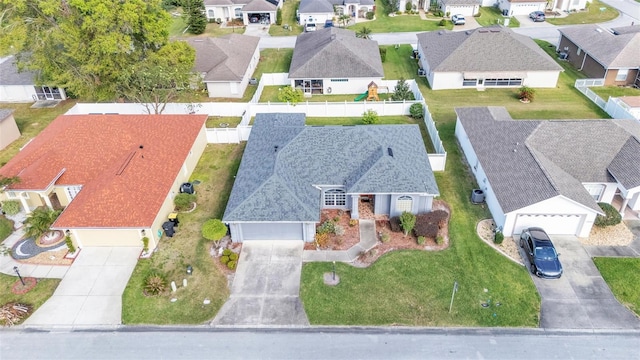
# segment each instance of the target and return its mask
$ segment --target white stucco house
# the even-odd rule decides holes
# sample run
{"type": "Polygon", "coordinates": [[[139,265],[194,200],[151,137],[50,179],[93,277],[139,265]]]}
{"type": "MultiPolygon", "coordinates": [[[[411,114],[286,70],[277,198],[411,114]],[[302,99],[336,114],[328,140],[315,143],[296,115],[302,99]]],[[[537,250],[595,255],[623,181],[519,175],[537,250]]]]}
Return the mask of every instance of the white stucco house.
{"type": "Polygon", "coordinates": [[[366,92],[371,81],[379,83],[384,75],[378,44],[376,41],[356,37],[354,31],[332,27],[313,32],[303,33],[297,37],[289,72],[292,87],[300,89],[309,94],[356,94],[366,92]]]}
{"type": "Polygon", "coordinates": [[[467,161],[480,189],[484,192],[487,205],[497,226],[501,228],[505,236],[520,233],[525,227],[538,226],[543,228],[550,234],[588,236],[598,214],[603,214],[597,202],[621,204],[619,211],[640,211],[640,124],[635,120],[513,120],[504,107],[474,107],[470,108],[456,108],[457,118],[455,133],[467,161]]]}
{"type": "Polygon", "coordinates": [[[16,63],[16,58],[12,56],[0,58],[0,102],[34,102],[40,100],[64,100],[67,98],[64,89],[49,85],[36,85],[37,81],[37,73],[30,71],[20,71],[16,63]]]}
{"type": "Polygon", "coordinates": [[[504,15],[505,11],[509,16],[523,15],[527,15],[534,11],[544,11],[547,6],[547,0],[497,0],[498,6],[500,10],[504,15]]]}
{"type": "Polygon", "coordinates": [[[189,39],[188,43],[196,50],[196,57],[194,67],[196,73],[200,74],[208,92],[209,98],[242,98],[250,80],[258,64],[260,56],[258,37],[236,34],[228,34],[217,38],[210,37],[189,39]]]}
{"type": "Polygon", "coordinates": [[[358,220],[360,201],[373,202],[374,214],[396,216],[405,211],[420,213],[432,211],[432,201],[439,193],[418,125],[305,126],[305,113],[260,113],[256,116],[222,221],[229,225],[232,239],[235,243],[250,240],[297,240],[313,242],[322,209],[339,209],[350,212],[351,218],[358,220]]]}
{"type": "Polygon", "coordinates": [[[419,63],[425,74],[432,90],[497,87],[518,87],[525,85],[534,88],[555,88],[562,68],[529,37],[514,33],[511,29],[500,26],[493,26],[458,32],[444,30],[421,33],[417,34],[419,63]]]}
{"type": "Polygon", "coordinates": [[[263,23],[272,24],[276,23],[276,17],[277,9],[282,7],[282,0],[204,0],[206,18],[210,20],[215,20],[219,19],[226,22],[235,19],[242,19],[244,25],[263,23]]]}
{"type": "Polygon", "coordinates": [[[451,16],[458,14],[471,17],[472,16],[479,13],[479,11],[481,4],[481,0],[439,0],[438,4],[440,9],[445,15],[448,14],[451,16]]]}
{"type": "Polygon", "coordinates": [[[375,5],[373,0],[301,0],[298,10],[299,24],[304,25],[308,23],[314,23],[320,26],[328,20],[331,20],[341,15],[346,14],[352,17],[365,18],[367,12],[375,12],[375,5]]]}

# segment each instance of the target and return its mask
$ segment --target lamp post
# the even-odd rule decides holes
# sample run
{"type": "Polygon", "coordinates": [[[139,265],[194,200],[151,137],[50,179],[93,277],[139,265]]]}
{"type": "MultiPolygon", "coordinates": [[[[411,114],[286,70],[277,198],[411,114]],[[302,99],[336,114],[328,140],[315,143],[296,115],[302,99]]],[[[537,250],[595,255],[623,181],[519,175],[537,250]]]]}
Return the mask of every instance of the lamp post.
{"type": "Polygon", "coordinates": [[[22,277],[19,272],[19,270],[17,266],[14,266],[13,269],[16,273],[20,280],[23,286],[25,286],[26,285],[22,277]]]}

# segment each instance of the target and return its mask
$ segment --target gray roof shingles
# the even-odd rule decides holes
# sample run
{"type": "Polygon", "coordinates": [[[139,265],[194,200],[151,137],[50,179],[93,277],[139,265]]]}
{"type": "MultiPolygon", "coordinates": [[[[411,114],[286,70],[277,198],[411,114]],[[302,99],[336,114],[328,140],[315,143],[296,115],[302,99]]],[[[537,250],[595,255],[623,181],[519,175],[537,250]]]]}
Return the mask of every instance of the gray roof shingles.
{"type": "Polygon", "coordinates": [[[257,114],[231,194],[223,220],[227,222],[240,221],[295,221],[318,222],[320,215],[320,190],[315,186],[344,186],[347,193],[417,193],[435,195],[439,194],[418,126],[414,125],[322,126],[304,126],[305,114],[257,114]],[[388,155],[391,147],[393,156],[388,155]]]}
{"type": "Polygon", "coordinates": [[[622,33],[615,35],[595,24],[589,24],[560,28],[559,30],[562,35],[584,51],[606,68],[621,68],[629,67],[636,68],[640,67],[640,25],[631,26],[617,29],[622,33]]]}
{"type": "Polygon", "coordinates": [[[259,38],[251,36],[236,34],[229,34],[216,38],[201,38],[188,40],[188,42],[196,51],[196,57],[194,66],[194,70],[199,73],[205,73],[204,82],[236,81],[241,81],[249,67],[251,61],[256,49],[258,48],[259,38]]]}
{"type": "Polygon", "coordinates": [[[446,30],[436,31],[417,34],[418,42],[432,71],[440,72],[455,71],[485,72],[544,71],[561,71],[562,67],[551,58],[529,37],[517,34],[508,28],[497,26],[491,26],[468,31],[454,32],[446,30]]]}
{"type": "Polygon", "coordinates": [[[305,14],[310,13],[334,13],[333,4],[326,0],[301,0],[298,11],[305,14]]]}
{"type": "Polygon", "coordinates": [[[504,108],[483,107],[479,108],[456,108],[456,113],[465,130],[501,206],[505,214],[556,196],[562,195],[600,213],[599,207],[583,186],[582,182],[612,182],[609,171],[619,171],[629,184],[640,182],[640,153],[635,147],[640,136],[640,124],[631,120],[586,120],[568,121],[512,120],[504,108]]]}
{"type": "Polygon", "coordinates": [[[633,188],[640,187],[640,141],[636,138],[630,137],[613,159],[608,168],[613,177],[628,190],[633,188]]]}
{"type": "Polygon", "coordinates": [[[3,61],[0,65],[0,86],[11,85],[35,85],[35,81],[36,77],[35,73],[30,71],[19,71],[17,66],[15,57],[11,56],[3,61]]]}
{"type": "Polygon", "coordinates": [[[377,42],[356,37],[354,31],[331,27],[312,32],[302,34],[297,37],[289,72],[289,78],[293,79],[326,78],[343,78],[384,77],[384,72],[377,42]]]}

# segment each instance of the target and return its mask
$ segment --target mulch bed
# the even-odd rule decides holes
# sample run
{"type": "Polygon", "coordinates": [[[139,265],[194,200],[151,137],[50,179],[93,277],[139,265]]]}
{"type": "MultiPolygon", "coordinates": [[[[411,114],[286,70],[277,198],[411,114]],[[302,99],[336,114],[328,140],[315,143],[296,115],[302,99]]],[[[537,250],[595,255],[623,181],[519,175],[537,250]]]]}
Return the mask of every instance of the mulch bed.
{"type": "Polygon", "coordinates": [[[24,282],[24,286],[20,280],[21,279],[17,279],[15,283],[12,286],[12,293],[14,294],[21,295],[26,293],[33,289],[37,284],[37,279],[32,277],[23,277],[24,282]]]}
{"type": "MultiPolygon", "coordinates": [[[[329,238],[325,247],[318,250],[346,250],[357,244],[360,240],[359,227],[357,223],[353,226],[348,225],[351,219],[350,213],[342,210],[331,209],[333,210],[326,209],[321,211],[321,220],[317,227],[326,221],[333,221],[345,230],[344,235],[340,236],[335,234],[329,234],[329,238]]],[[[304,244],[304,250],[317,250],[316,243],[313,242],[304,244]]]]}

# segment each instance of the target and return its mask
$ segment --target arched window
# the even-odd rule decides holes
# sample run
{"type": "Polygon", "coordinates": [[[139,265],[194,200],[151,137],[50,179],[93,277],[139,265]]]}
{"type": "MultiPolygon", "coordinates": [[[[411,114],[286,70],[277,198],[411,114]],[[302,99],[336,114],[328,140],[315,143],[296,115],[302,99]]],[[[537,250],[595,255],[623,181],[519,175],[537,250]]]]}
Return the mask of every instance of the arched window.
{"type": "Polygon", "coordinates": [[[214,11],[213,9],[209,9],[208,12],[208,18],[211,19],[215,17],[214,11]]]}
{"type": "Polygon", "coordinates": [[[336,188],[328,189],[324,192],[324,202],[325,206],[332,206],[341,207],[346,206],[346,195],[345,190],[336,188]]]}
{"type": "Polygon", "coordinates": [[[412,210],[413,201],[412,197],[408,196],[401,196],[397,198],[396,203],[396,210],[400,212],[405,212],[403,211],[411,212],[412,210]]]}

